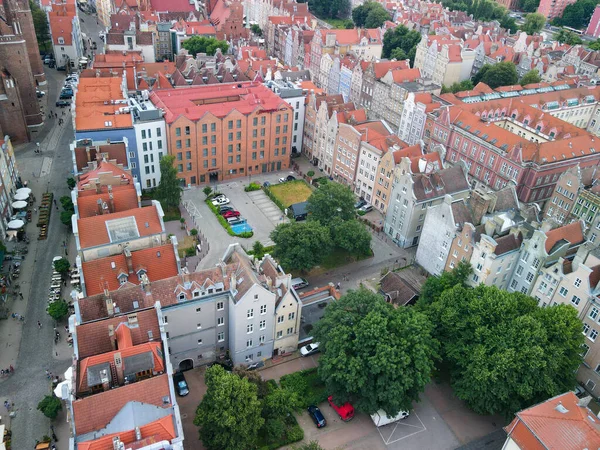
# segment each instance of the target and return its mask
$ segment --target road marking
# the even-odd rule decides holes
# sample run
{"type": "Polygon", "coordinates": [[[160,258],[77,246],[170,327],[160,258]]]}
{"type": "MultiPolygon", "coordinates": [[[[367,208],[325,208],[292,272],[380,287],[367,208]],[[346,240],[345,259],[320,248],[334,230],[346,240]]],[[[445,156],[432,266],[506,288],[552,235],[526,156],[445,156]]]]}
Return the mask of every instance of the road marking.
{"type": "Polygon", "coordinates": [[[41,169],[39,177],[41,178],[42,177],[50,174],[52,165],[52,158],[47,157],[43,157],[43,160],[41,169]]]}
{"type": "Polygon", "coordinates": [[[388,446],[394,443],[423,432],[427,430],[425,426],[419,417],[417,413],[413,412],[413,415],[415,415],[421,424],[422,429],[397,439],[391,440],[398,426],[401,425],[408,427],[420,428],[416,425],[409,424],[397,422],[392,432],[387,440],[384,437],[380,430],[380,427],[376,427],[385,445],[388,446]]]}

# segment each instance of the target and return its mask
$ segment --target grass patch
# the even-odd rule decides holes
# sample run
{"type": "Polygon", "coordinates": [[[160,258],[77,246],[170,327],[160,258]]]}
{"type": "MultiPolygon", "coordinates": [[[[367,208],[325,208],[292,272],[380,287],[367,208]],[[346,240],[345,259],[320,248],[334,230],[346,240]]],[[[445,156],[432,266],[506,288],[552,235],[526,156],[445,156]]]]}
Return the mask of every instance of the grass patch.
{"type": "MultiPolygon", "coordinates": [[[[175,207],[167,208],[161,203],[162,208],[164,213],[163,222],[175,221],[179,221],[181,218],[181,213],[179,207],[175,207]]],[[[157,200],[156,195],[156,189],[149,189],[142,192],[141,200],[157,200]]]]}
{"type": "Polygon", "coordinates": [[[313,191],[305,181],[301,180],[298,180],[272,185],[268,188],[273,196],[277,198],[281,203],[286,208],[293,204],[307,201],[307,200],[311,195],[313,191]]]}
{"type": "Polygon", "coordinates": [[[183,258],[185,256],[196,256],[196,251],[195,242],[192,236],[188,236],[186,235],[182,242],[178,242],[178,253],[180,258],[183,258]]]}
{"type": "MultiPolygon", "coordinates": [[[[349,25],[354,23],[349,19],[338,19],[330,18],[332,19],[327,18],[329,19],[321,19],[323,20],[337,29],[348,29],[349,25]]],[[[350,27],[351,28],[354,26],[350,27]]]]}
{"type": "Polygon", "coordinates": [[[298,399],[302,410],[306,409],[310,405],[317,405],[327,399],[328,395],[324,384],[318,375],[317,368],[313,368],[285,375],[280,380],[280,384],[282,389],[295,393],[298,399]]]}

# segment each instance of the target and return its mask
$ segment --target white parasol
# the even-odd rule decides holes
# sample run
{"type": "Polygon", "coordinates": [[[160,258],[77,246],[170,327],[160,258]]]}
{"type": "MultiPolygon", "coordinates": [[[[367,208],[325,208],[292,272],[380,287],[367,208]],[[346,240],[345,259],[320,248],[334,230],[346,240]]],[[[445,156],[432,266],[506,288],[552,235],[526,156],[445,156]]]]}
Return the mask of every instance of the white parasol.
{"type": "Polygon", "coordinates": [[[14,197],[14,200],[20,201],[18,200],[23,200],[23,201],[28,199],[29,197],[29,195],[27,194],[17,192],[14,197]]]}
{"type": "Polygon", "coordinates": [[[8,224],[8,228],[13,229],[19,229],[23,227],[25,223],[24,221],[19,219],[14,219],[16,220],[11,220],[8,224]]]}
{"type": "Polygon", "coordinates": [[[23,187],[25,188],[21,188],[16,191],[17,194],[24,194],[28,196],[31,194],[32,190],[29,188],[23,187]]]}
{"type": "Polygon", "coordinates": [[[22,201],[20,200],[12,203],[12,207],[16,209],[22,209],[26,207],[28,205],[26,201],[22,201]]]}

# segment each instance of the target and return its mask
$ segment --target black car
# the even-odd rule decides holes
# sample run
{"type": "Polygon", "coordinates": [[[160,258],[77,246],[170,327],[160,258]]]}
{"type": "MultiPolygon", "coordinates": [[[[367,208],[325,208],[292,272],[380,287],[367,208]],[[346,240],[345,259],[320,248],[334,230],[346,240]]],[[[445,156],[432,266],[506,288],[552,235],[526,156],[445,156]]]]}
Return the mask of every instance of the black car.
{"type": "Polygon", "coordinates": [[[226,212],[227,211],[234,211],[234,208],[231,206],[227,205],[223,205],[222,207],[221,205],[219,212],[222,213],[226,212]]]}
{"type": "Polygon", "coordinates": [[[185,396],[189,394],[189,390],[188,385],[185,379],[183,372],[177,372],[173,375],[173,379],[175,386],[176,391],[179,396],[185,396]]]}
{"type": "Polygon", "coordinates": [[[358,209],[367,204],[367,202],[362,198],[361,198],[354,204],[355,209],[358,209]]]}
{"type": "Polygon", "coordinates": [[[286,178],[287,181],[294,181],[297,179],[294,176],[290,175],[289,174],[286,178]]]}
{"type": "Polygon", "coordinates": [[[66,107],[71,105],[72,104],[68,101],[64,100],[60,100],[56,102],[56,106],[59,107],[66,107]]]}
{"type": "Polygon", "coordinates": [[[59,66],[55,69],[58,71],[66,71],[66,66],[59,66]]]}
{"type": "Polygon", "coordinates": [[[322,413],[318,407],[313,405],[312,405],[308,407],[308,412],[310,416],[318,428],[322,428],[326,426],[326,421],[322,413]]]}

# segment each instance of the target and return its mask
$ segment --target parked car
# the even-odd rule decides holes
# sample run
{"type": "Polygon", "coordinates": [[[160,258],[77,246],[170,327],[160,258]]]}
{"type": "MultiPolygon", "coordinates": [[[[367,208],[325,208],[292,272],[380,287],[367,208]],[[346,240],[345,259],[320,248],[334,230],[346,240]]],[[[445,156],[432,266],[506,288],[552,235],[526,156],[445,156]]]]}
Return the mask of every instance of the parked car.
{"type": "Polygon", "coordinates": [[[366,204],[364,205],[357,210],[360,212],[362,212],[367,213],[373,210],[373,206],[369,204],[366,204]]]}
{"type": "Polygon", "coordinates": [[[328,401],[330,405],[336,412],[343,421],[347,421],[351,420],[354,416],[354,409],[352,405],[348,402],[340,406],[336,405],[333,401],[333,396],[329,396],[328,401]]]}
{"type": "Polygon", "coordinates": [[[64,100],[60,100],[56,102],[56,106],[59,107],[66,107],[71,105],[72,104],[68,101],[64,100]]]}
{"type": "Polygon", "coordinates": [[[308,408],[308,412],[310,416],[318,428],[322,428],[326,426],[326,421],[322,413],[318,407],[314,405],[310,405],[308,408]]]}
{"type": "Polygon", "coordinates": [[[76,83],[78,83],[79,79],[78,75],[74,74],[70,75],[65,79],[65,82],[76,83]]]}
{"type": "Polygon", "coordinates": [[[52,61],[53,61],[52,57],[48,56],[47,55],[44,59],[44,64],[48,65],[52,61]]]}
{"type": "Polygon", "coordinates": [[[229,218],[238,217],[241,215],[239,211],[227,211],[221,214],[224,218],[228,219],[229,218]]]}
{"type": "Polygon", "coordinates": [[[362,207],[368,203],[362,198],[361,198],[354,204],[355,209],[358,209],[362,207]]]}
{"type": "Polygon", "coordinates": [[[289,175],[286,177],[279,178],[279,182],[282,183],[289,181],[293,181],[297,179],[294,176],[290,175],[289,175]]]}
{"type": "Polygon", "coordinates": [[[377,427],[383,426],[389,424],[402,420],[409,416],[409,411],[400,411],[396,416],[392,417],[388,417],[387,413],[383,410],[380,410],[375,413],[371,415],[372,420],[377,427]]]}
{"type": "Polygon", "coordinates": [[[55,69],[58,71],[66,71],[66,66],[59,66],[55,69]]]}
{"type": "Polygon", "coordinates": [[[222,213],[228,211],[232,211],[235,209],[231,206],[224,205],[226,206],[220,206],[219,212],[222,213]]]}
{"type": "Polygon", "coordinates": [[[306,279],[300,278],[295,278],[291,280],[292,287],[297,290],[310,286],[306,279]]]}
{"type": "Polygon", "coordinates": [[[188,385],[185,379],[183,372],[177,372],[173,375],[173,379],[175,386],[176,391],[179,396],[185,396],[189,394],[189,390],[188,385]]]}
{"type": "Polygon", "coordinates": [[[264,365],[265,365],[263,361],[259,361],[248,365],[247,368],[249,371],[264,367],[264,365]]]}
{"type": "Polygon", "coordinates": [[[313,354],[319,352],[319,344],[318,342],[314,342],[312,343],[307,345],[300,348],[300,352],[301,356],[308,356],[313,354]]]}
{"type": "Polygon", "coordinates": [[[270,182],[266,181],[263,183],[263,187],[268,187],[272,184],[270,182]]]}
{"type": "Polygon", "coordinates": [[[215,206],[219,206],[226,205],[230,203],[229,199],[225,197],[220,197],[216,199],[214,199],[212,200],[212,204],[215,206]]]}
{"type": "Polygon", "coordinates": [[[231,225],[235,225],[243,223],[247,222],[246,221],[240,217],[229,217],[231,218],[227,218],[227,222],[231,225]]]}
{"type": "Polygon", "coordinates": [[[66,90],[70,90],[72,91],[74,87],[74,85],[70,82],[65,82],[64,87],[63,85],[63,90],[68,89],[66,90]]]}
{"type": "Polygon", "coordinates": [[[45,92],[43,91],[36,90],[36,92],[37,98],[41,98],[45,96],[45,92]]]}
{"type": "Polygon", "coordinates": [[[219,365],[225,369],[227,371],[232,371],[233,369],[233,363],[232,361],[228,359],[223,359],[225,360],[218,360],[208,364],[208,367],[211,367],[215,365],[219,365]]]}

